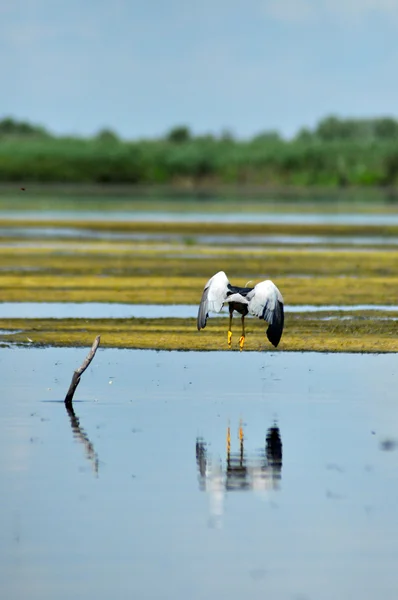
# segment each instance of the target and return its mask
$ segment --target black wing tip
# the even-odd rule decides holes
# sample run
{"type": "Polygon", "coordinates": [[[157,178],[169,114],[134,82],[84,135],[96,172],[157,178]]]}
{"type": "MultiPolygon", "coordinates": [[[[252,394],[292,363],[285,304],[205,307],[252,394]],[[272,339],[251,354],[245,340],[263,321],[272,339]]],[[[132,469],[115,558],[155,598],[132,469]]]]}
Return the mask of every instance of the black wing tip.
{"type": "Polygon", "coordinates": [[[277,347],[281,339],[283,331],[284,325],[284,308],[282,302],[278,301],[277,309],[274,316],[273,322],[269,326],[266,332],[267,337],[271,344],[275,347],[277,347]]]}
{"type": "Polygon", "coordinates": [[[267,330],[266,335],[267,333],[267,337],[271,344],[275,347],[277,347],[279,343],[282,336],[282,330],[276,328],[271,325],[270,325],[267,330]]]}
{"type": "Polygon", "coordinates": [[[266,445],[267,457],[269,461],[274,464],[276,463],[281,465],[282,461],[283,446],[279,428],[275,425],[268,429],[266,437],[266,445]]]}

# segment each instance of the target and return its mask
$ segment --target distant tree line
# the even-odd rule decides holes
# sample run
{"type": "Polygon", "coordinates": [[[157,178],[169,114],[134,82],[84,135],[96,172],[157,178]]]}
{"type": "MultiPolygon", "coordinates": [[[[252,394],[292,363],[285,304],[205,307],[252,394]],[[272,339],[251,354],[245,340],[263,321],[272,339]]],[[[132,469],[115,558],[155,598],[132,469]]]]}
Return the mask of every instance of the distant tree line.
{"type": "Polygon", "coordinates": [[[392,118],[358,119],[346,119],[330,116],[320,121],[313,129],[302,128],[292,140],[283,139],[277,131],[265,131],[248,140],[237,140],[230,131],[223,131],[218,135],[195,135],[184,125],[174,127],[160,139],[124,141],[111,129],[103,129],[89,139],[72,136],[55,136],[42,127],[8,117],[0,120],[0,181],[22,181],[83,183],[180,184],[234,184],[319,186],[389,186],[398,185],[398,122],[392,118]]]}
{"type": "Polygon", "coordinates": [[[0,121],[0,138],[15,137],[50,137],[49,133],[45,129],[44,127],[33,125],[27,122],[23,121],[18,121],[10,117],[6,117],[0,121]]]}

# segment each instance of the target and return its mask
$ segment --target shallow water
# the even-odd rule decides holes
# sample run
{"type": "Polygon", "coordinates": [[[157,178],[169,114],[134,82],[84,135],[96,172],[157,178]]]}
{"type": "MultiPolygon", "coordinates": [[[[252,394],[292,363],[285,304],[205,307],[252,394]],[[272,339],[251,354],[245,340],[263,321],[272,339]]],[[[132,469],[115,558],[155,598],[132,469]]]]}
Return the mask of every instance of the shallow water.
{"type": "Polygon", "coordinates": [[[385,225],[398,224],[398,213],[373,214],[338,212],[329,213],[293,212],[278,213],[274,212],[246,212],[232,212],[226,207],[220,212],[201,212],[168,210],[167,212],[134,210],[128,211],[97,211],[75,210],[71,211],[57,210],[42,210],[17,212],[13,211],[0,211],[1,217],[19,220],[83,220],[87,219],[96,221],[162,222],[248,223],[299,224],[338,224],[361,225],[385,225]]]}
{"type": "Polygon", "coordinates": [[[86,356],[82,349],[0,349],[2,392],[0,420],[0,473],[3,489],[0,516],[0,597],[39,600],[68,600],[78,592],[81,598],[171,598],[178,600],[211,598],[292,599],[381,598],[395,600],[398,590],[398,478],[396,381],[398,374],[397,355],[368,355],[269,353],[188,353],[99,349],[75,394],[74,413],[67,412],[62,401],[73,371],[86,356]],[[272,452],[265,438],[275,426],[283,448],[276,443],[272,452]],[[231,428],[229,471],[227,451],[227,427],[231,428]],[[238,436],[241,419],[243,440],[238,436]]]}
{"type": "Polygon", "coordinates": [[[250,247],[258,245],[297,246],[305,245],[312,246],[320,245],[353,247],[370,246],[398,246],[398,237],[373,235],[366,236],[310,235],[266,235],[246,234],[228,235],[224,234],[216,235],[209,235],[161,233],[146,233],[99,231],[92,229],[44,227],[31,228],[25,227],[9,227],[0,229],[0,237],[4,239],[20,237],[19,246],[23,246],[25,241],[36,239],[40,240],[40,246],[42,240],[54,238],[61,240],[91,241],[96,240],[108,241],[174,243],[178,244],[187,243],[191,244],[234,246],[240,244],[244,247],[250,247]]]}
{"type": "MultiPolygon", "coordinates": [[[[139,318],[196,318],[198,313],[198,305],[151,305],[108,303],[67,303],[58,302],[49,303],[43,302],[39,303],[31,302],[2,302],[0,306],[0,318],[21,318],[25,319],[34,318],[75,318],[94,319],[139,318]]],[[[320,306],[312,305],[285,305],[285,313],[339,311],[362,311],[366,310],[379,311],[398,311],[398,305],[324,305],[320,306]]],[[[228,316],[228,310],[225,306],[223,310],[219,315],[213,313],[209,316],[228,316]]]]}

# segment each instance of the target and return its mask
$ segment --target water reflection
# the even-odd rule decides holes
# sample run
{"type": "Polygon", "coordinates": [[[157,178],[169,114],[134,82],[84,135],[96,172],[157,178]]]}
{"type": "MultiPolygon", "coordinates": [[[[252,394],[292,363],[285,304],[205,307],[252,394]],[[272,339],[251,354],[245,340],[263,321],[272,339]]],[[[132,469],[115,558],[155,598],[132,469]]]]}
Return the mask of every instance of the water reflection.
{"type": "Polygon", "coordinates": [[[99,459],[97,453],[95,452],[93,444],[88,437],[85,431],[81,426],[78,418],[74,410],[72,403],[65,403],[66,410],[70,419],[70,421],[74,438],[84,445],[85,451],[86,456],[90,463],[96,476],[98,476],[99,466],[99,459]]]}
{"type": "Polygon", "coordinates": [[[253,491],[265,493],[279,489],[282,469],[282,442],[279,428],[275,424],[267,430],[264,446],[255,452],[249,453],[245,450],[245,439],[242,421],[238,428],[239,451],[231,451],[231,431],[228,425],[226,439],[226,455],[224,464],[220,458],[216,459],[210,455],[206,441],[200,436],[196,441],[196,460],[198,471],[199,490],[209,493],[210,515],[209,525],[217,527],[221,526],[226,493],[234,491],[253,491]]]}

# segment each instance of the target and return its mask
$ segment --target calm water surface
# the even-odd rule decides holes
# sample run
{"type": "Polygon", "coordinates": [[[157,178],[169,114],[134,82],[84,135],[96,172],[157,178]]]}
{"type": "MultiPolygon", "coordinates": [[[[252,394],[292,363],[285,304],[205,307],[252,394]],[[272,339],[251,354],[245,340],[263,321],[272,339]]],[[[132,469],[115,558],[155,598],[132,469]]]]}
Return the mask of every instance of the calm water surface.
{"type": "Polygon", "coordinates": [[[335,211],[331,213],[301,212],[246,212],[235,212],[230,210],[227,205],[219,212],[201,212],[168,210],[167,212],[158,210],[154,211],[135,210],[127,211],[96,211],[74,210],[70,211],[56,210],[39,210],[18,212],[4,210],[0,211],[2,218],[9,218],[19,220],[86,220],[102,221],[161,222],[246,223],[317,224],[382,225],[398,224],[398,214],[394,213],[374,214],[365,214],[361,212],[348,213],[335,211]]]}
{"type": "Polygon", "coordinates": [[[84,349],[0,349],[0,368],[2,387],[0,422],[0,474],[2,485],[2,509],[0,513],[0,597],[9,599],[66,600],[76,597],[97,599],[122,598],[158,599],[251,598],[334,600],[338,598],[397,599],[398,592],[398,462],[397,439],[398,405],[396,397],[398,366],[397,355],[346,355],[277,353],[212,353],[109,350],[100,348],[75,393],[74,412],[67,412],[62,401],[74,370],[86,356],[84,349]]]}
{"type": "Polygon", "coordinates": [[[327,235],[323,236],[289,235],[253,235],[249,234],[235,235],[208,235],[159,233],[139,233],[103,231],[97,231],[92,229],[41,227],[36,228],[16,227],[10,228],[0,228],[0,236],[4,239],[10,238],[10,242],[2,242],[2,246],[13,244],[12,240],[17,237],[23,238],[16,244],[19,248],[34,240],[39,240],[40,246],[43,240],[54,238],[61,240],[91,241],[93,240],[134,242],[149,242],[182,244],[188,240],[192,244],[211,245],[234,246],[241,243],[244,247],[254,247],[260,245],[292,246],[296,245],[321,246],[344,246],[348,248],[367,246],[373,247],[388,246],[395,247],[398,243],[398,236],[347,236],[327,235]]]}
{"type": "MultiPolygon", "coordinates": [[[[196,318],[198,313],[198,305],[152,305],[109,303],[99,303],[93,302],[89,303],[55,302],[50,303],[42,302],[0,302],[0,318],[7,318],[82,318],[86,319],[141,318],[196,318]]],[[[312,305],[285,305],[285,313],[339,311],[383,311],[398,312],[398,305],[324,305],[320,306],[312,305]]],[[[211,313],[210,318],[221,316],[228,316],[228,308],[224,307],[220,314],[211,313]]]]}

